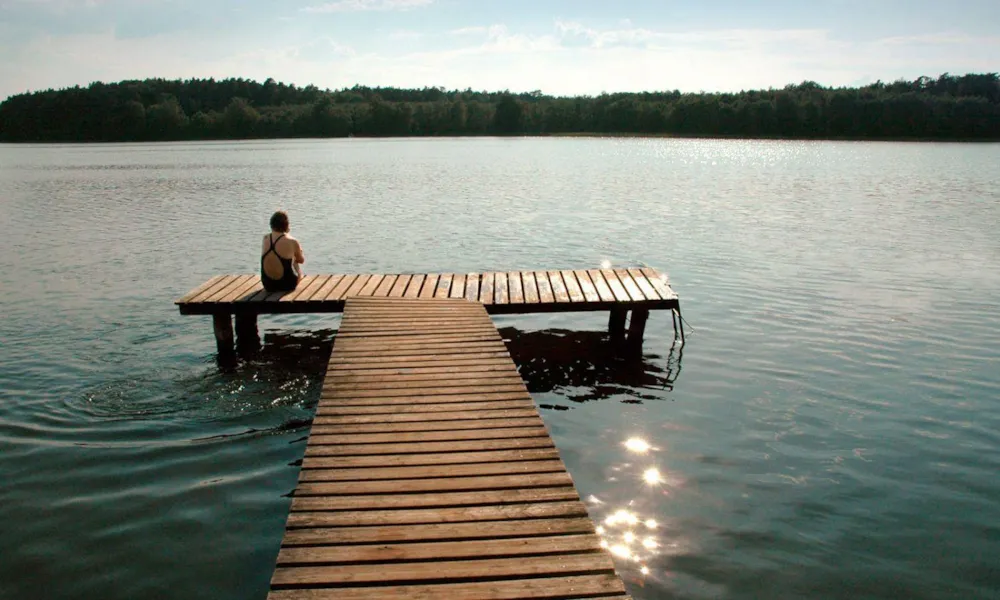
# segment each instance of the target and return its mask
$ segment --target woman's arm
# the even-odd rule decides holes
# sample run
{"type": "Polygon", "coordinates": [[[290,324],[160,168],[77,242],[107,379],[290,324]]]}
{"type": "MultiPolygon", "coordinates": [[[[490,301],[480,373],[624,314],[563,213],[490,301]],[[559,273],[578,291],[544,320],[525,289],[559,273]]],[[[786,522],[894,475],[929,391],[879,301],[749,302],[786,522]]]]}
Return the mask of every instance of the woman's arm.
{"type": "Polygon", "coordinates": [[[294,259],[297,264],[304,264],[305,260],[302,248],[300,243],[296,239],[296,247],[294,259]]]}

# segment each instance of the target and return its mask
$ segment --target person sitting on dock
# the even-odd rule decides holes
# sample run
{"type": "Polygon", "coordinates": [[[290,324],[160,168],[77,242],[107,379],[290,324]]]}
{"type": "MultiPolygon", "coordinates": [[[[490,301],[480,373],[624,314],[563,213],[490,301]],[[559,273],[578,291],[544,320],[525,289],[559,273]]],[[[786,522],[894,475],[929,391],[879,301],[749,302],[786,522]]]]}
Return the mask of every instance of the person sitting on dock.
{"type": "Polygon", "coordinates": [[[298,240],[288,235],[290,228],[287,212],[279,210],[273,214],[270,220],[271,233],[264,236],[263,241],[261,261],[261,279],[264,289],[270,292],[283,291],[290,291],[295,289],[301,277],[299,266],[305,262],[304,256],[301,245],[298,240]]]}

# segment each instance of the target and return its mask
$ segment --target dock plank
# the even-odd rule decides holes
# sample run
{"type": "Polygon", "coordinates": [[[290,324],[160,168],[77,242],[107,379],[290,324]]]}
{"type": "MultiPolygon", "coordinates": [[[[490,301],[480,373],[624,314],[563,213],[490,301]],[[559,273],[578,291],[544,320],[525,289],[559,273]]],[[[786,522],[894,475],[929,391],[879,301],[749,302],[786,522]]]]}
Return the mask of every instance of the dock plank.
{"type": "Polygon", "coordinates": [[[454,275],[449,273],[440,275],[434,297],[439,298],[449,298],[450,291],[454,275]]]}
{"type": "Polygon", "coordinates": [[[601,271],[596,269],[586,271],[595,287],[601,301],[604,302],[615,302],[616,298],[601,271]]]}
{"type": "Polygon", "coordinates": [[[632,301],[643,301],[645,298],[641,290],[629,273],[627,269],[615,269],[615,273],[625,288],[629,296],[632,301]]]}
{"type": "Polygon", "coordinates": [[[600,271],[612,292],[617,302],[626,303],[630,301],[630,296],[614,271],[610,269],[603,269],[600,271]]]}
{"type": "MultiPolygon", "coordinates": [[[[609,596],[624,593],[622,581],[613,574],[553,577],[539,577],[498,582],[494,581],[465,583],[449,583],[434,585],[404,585],[380,588],[378,597],[387,600],[437,599],[462,600],[575,600],[581,598],[601,598],[605,600],[628,600],[623,596],[609,596]]],[[[304,593],[300,589],[272,592],[268,600],[370,600],[372,592],[370,587],[313,588],[304,593]]]]}
{"type": "Polygon", "coordinates": [[[583,294],[586,302],[599,302],[601,299],[587,271],[585,270],[576,270],[574,272],[576,276],[583,294]]]}
{"type": "Polygon", "coordinates": [[[409,274],[400,274],[395,280],[389,291],[388,296],[398,298],[403,297],[407,286],[413,276],[409,274]]]}
{"type": "Polygon", "coordinates": [[[558,271],[548,271],[548,278],[552,288],[552,292],[556,302],[563,303],[567,303],[571,302],[567,289],[560,272],[558,271]]]}
{"type": "Polygon", "coordinates": [[[429,274],[424,281],[423,286],[420,291],[419,298],[433,298],[436,292],[440,275],[438,274],[429,274]]]}
{"type": "Polygon", "coordinates": [[[426,278],[426,274],[417,274],[412,276],[404,294],[404,298],[417,298],[422,288],[423,283],[426,278]]]}
{"type": "Polygon", "coordinates": [[[534,272],[526,271],[521,273],[523,283],[525,303],[536,304],[539,302],[539,293],[534,272]]]}
{"type": "Polygon", "coordinates": [[[582,302],[586,299],[576,276],[575,271],[569,270],[564,270],[560,272],[562,276],[571,302],[582,302]]]}
{"type": "Polygon", "coordinates": [[[536,271],[534,273],[539,293],[539,299],[541,303],[550,304],[555,302],[555,297],[553,293],[551,284],[547,273],[543,271],[536,271]]]}
{"type": "Polygon", "coordinates": [[[198,286],[180,298],[175,302],[178,304],[186,303],[192,300],[203,292],[213,287],[227,276],[223,275],[219,275],[211,278],[209,280],[198,286]]]}
{"type": "Polygon", "coordinates": [[[494,304],[503,305],[510,303],[509,290],[506,272],[496,272],[494,275],[494,304]]]}
{"type": "Polygon", "coordinates": [[[398,276],[396,275],[385,275],[381,282],[371,295],[375,297],[388,297],[392,288],[393,287],[398,276]]]}
{"type": "Polygon", "coordinates": [[[647,268],[642,268],[640,270],[658,293],[662,299],[667,300],[677,299],[677,294],[669,287],[667,276],[653,269],[647,268]]]}
{"type": "Polygon", "coordinates": [[[381,283],[385,276],[380,274],[372,274],[365,284],[358,292],[358,296],[373,296],[375,291],[381,283]]]}
{"type": "Polygon", "coordinates": [[[451,292],[449,297],[455,299],[455,298],[460,299],[465,298],[466,291],[465,287],[466,281],[466,274],[455,274],[452,281],[451,292]]]}
{"type": "Polygon", "coordinates": [[[471,302],[478,302],[479,298],[479,273],[468,273],[466,276],[465,291],[464,298],[471,302]]]}
{"type": "Polygon", "coordinates": [[[524,291],[520,272],[515,271],[507,273],[507,277],[509,293],[509,302],[512,304],[523,304],[525,300],[524,295],[524,291]]]}
{"type": "Polygon", "coordinates": [[[331,275],[324,281],[320,287],[312,291],[307,295],[304,294],[300,299],[300,301],[307,302],[312,302],[321,301],[342,279],[344,275],[331,275]]]}
{"type": "MultiPolygon", "coordinates": [[[[404,298],[352,297],[348,298],[305,449],[271,583],[270,599],[298,598],[556,598],[621,596],[625,590],[531,397],[483,305],[467,301],[471,281],[476,280],[476,293],[486,293],[486,276],[446,274],[425,279],[417,295],[442,293],[454,298],[415,300],[405,298],[415,279],[397,287],[400,277],[355,279],[344,292],[401,293],[404,298]]],[[[490,296],[498,303],[525,302],[528,278],[518,273],[490,273],[490,296]]]]}
{"type": "Polygon", "coordinates": [[[494,293],[495,273],[491,272],[487,272],[482,275],[480,286],[480,294],[479,301],[484,305],[489,305],[493,304],[494,293]]]}

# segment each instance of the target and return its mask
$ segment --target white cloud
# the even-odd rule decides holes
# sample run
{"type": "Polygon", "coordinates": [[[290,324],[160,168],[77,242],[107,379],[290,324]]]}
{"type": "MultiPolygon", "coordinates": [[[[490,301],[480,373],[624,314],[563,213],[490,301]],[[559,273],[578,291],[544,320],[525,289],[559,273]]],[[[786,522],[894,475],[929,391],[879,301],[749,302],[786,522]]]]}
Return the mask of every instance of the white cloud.
{"type": "Polygon", "coordinates": [[[449,31],[449,34],[458,36],[475,35],[486,35],[488,31],[488,28],[484,26],[472,26],[468,27],[465,27],[449,31]]]}
{"type": "Polygon", "coordinates": [[[405,10],[424,7],[432,4],[435,0],[339,0],[329,3],[303,8],[304,12],[319,13],[351,12],[368,11],[382,11],[405,10]]]}

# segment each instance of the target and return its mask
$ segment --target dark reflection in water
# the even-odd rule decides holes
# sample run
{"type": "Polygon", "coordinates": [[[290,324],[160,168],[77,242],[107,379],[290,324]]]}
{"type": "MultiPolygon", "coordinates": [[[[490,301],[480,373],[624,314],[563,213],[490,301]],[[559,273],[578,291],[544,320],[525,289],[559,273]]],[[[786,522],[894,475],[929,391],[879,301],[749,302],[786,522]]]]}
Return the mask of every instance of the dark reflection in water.
{"type": "MultiPolygon", "coordinates": [[[[664,392],[672,392],[680,373],[683,347],[676,343],[670,347],[665,356],[657,353],[645,353],[640,356],[622,354],[611,344],[606,333],[597,331],[574,331],[559,329],[524,331],[511,327],[499,329],[515,362],[530,392],[539,393],[558,391],[568,400],[579,403],[597,400],[616,399],[625,403],[641,404],[645,400],[664,400],[664,392]]],[[[565,407],[542,405],[543,408],[565,409],[565,407]]]]}

